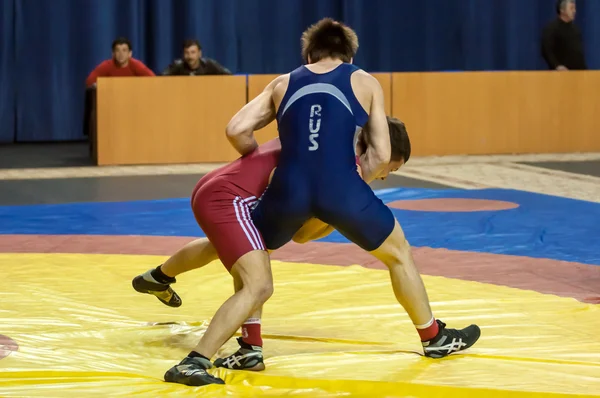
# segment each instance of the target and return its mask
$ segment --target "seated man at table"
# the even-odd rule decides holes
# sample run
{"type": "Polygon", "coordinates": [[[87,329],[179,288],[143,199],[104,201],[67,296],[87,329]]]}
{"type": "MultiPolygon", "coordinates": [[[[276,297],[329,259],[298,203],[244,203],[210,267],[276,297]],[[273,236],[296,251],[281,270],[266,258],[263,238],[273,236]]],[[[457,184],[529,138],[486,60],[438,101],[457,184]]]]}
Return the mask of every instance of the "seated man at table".
{"type": "Polygon", "coordinates": [[[231,75],[231,72],[226,68],[221,65],[214,59],[202,57],[202,48],[198,40],[191,39],[185,41],[183,45],[183,59],[177,59],[163,71],[162,75],[167,76],[186,76],[209,75],[231,75]]]}
{"type": "Polygon", "coordinates": [[[143,76],[155,76],[154,72],[147,67],[144,63],[132,57],[132,49],[131,42],[125,38],[119,38],[112,42],[112,58],[104,61],[97,66],[89,75],[86,80],[86,87],[91,87],[96,85],[97,77],[120,77],[143,76]]]}

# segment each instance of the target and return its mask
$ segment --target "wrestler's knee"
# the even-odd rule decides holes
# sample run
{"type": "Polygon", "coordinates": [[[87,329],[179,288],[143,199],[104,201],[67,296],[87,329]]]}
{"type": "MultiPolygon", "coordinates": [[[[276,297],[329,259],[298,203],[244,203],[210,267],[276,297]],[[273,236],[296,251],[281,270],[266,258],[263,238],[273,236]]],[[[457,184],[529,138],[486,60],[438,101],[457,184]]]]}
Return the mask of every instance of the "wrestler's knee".
{"type": "Polygon", "coordinates": [[[267,252],[258,250],[246,254],[235,263],[231,270],[234,278],[238,280],[238,287],[241,282],[241,288],[248,297],[256,305],[262,305],[272,296],[274,289],[269,257],[267,252]]]}
{"type": "Polygon", "coordinates": [[[257,284],[256,285],[253,290],[253,295],[255,298],[255,303],[262,305],[273,295],[274,291],[272,280],[268,281],[263,281],[257,284]]]}
{"type": "Polygon", "coordinates": [[[251,302],[254,309],[258,308],[265,304],[274,293],[274,289],[273,285],[272,280],[255,280],[243,286],[242,288],[247,298],[247,300],[251,302]]]}

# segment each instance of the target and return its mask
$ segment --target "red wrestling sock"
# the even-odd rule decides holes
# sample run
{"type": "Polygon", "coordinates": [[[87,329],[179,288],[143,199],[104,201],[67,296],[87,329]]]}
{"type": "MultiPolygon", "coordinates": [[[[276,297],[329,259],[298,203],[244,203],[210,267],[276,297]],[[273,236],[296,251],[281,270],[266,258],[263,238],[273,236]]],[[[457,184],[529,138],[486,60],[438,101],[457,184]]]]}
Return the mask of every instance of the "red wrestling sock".
{"type": "Polygon", "coordinates": [[[436,337],[439,331],[439,327],[437,322],[436,322],[435,318],[432,318],[431,321],[424,325],[415,325],[415,326],[420,337],[422,342],[431,340],[436,337]]]}
{"type": "Polygon", "coordinates": [[[263,343],[261,335],[261,322],[260,318],[248,318],[242,326],[242,340],[246,343],[251,345],[263,347],[263,343]]]}

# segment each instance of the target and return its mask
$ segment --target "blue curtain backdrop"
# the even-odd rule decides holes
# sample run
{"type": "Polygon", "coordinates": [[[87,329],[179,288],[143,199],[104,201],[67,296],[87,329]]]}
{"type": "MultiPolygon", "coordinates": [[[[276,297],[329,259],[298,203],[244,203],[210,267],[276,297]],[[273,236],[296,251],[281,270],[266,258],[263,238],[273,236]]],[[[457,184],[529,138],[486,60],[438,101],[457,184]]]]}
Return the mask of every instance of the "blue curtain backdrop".
{"type": "Polygon", "coordinates": [[[0,143],[13,142],[15,138],[15,118],[16,96],[15,87],[16,73],[14,61],[14,43],[15,39],[14,30],[14,1],[4,1],[0,0],[1,4],[0,15],[0,143]]]}
{"type": "MultiPolygon", "coordinates": [[[[158,73],[181,52],[180,45],[184,38],[197,38],[202,42],[205,55],[216,59],[236,73],[283,73],[295,68],[301,62],[299,54],[299,37],[305,27],[325,16],[343,20],[357,31],[361,44],[355,63],[369,71],[520,70],[546,69],[540,54],[540,35],[543,25],[554,18],[554,0],[215,0],[0,0],[0,142],[53,141],[83,139],[82,126],[85,78],[98,63],[110,56],[111,41],[118,36],[127,36],[132,42],[134,55],[158,73]]],[[[600,69],[600,0],[579,0],[577,23],[583,31],[589,67],[600,69]]]]}

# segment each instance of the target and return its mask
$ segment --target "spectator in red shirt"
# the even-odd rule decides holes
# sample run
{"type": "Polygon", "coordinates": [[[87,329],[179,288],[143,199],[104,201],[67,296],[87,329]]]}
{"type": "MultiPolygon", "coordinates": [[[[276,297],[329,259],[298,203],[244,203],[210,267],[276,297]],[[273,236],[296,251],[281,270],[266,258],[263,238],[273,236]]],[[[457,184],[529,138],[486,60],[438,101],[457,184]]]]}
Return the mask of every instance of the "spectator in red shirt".
{"type": "Polygon", "coordinates": [[[96,86],[97,77],[137,76],[156,76],[151,70],[139,60],[132,58],[132,47],[130,41],[125,38],[117,38],[112,45],[112,59],[106,60],[99,64],[90,74],[86,80],[86,87],[96,86]]]}

